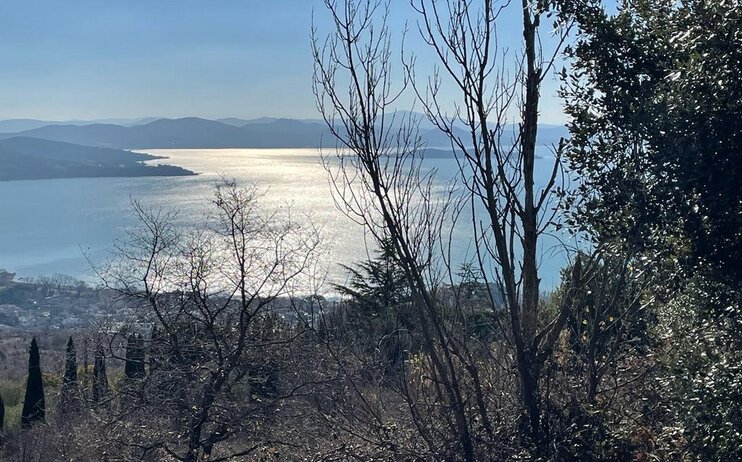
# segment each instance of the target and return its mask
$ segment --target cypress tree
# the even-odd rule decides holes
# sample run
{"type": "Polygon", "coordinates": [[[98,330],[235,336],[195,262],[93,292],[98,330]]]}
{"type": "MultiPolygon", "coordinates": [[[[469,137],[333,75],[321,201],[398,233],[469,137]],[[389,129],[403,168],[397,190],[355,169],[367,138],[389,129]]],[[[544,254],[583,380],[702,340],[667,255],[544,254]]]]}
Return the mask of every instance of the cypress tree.
{"type": "Polygon", "coordinates": [[[35,336],[32,340],[29,352],[28,376],[24,402],[22,411],[21,422],[23,428],[28,428],[37,421],[41,421],[45,420],[45,402],[42,376],[40,366],[40,357],[37,343],[35,336]]]}
{"type": "Polygon", "coordinates": [[[122,396],[121,403],[123,407],[126,403],[137,401],[141,402],[144,398],[143,391],[140,380],[146,376],[144,364],[145,353],[144,352],[144,340],[142,336],[132,332],[127,339],[125,365],[125,376],[126,380],[122,389],[126,397],[122,396]]]}
{"type": "Polygon", "coordinates": [[[5,409],[4,402],[1,394],[0,397],[0,434],[1,434],[4,427],[4,423],[5,409]]]}
{"type": "Polygon", "coordinates": [[[82,382],[82,395],[85,400],[89,397],[90,389],[90,383],[88,347],[88,340],[86,336],[83,340],[83,359],[82,382]]]}
{"type": "Polygon", "coordinates": [[[139,378],[143,378],[146,376],[145,361],[145,342],[144,338],[141,334],[137,334],[137,344],[136,367],[136,376],[139,378]]]}
{"type": "Polygon", "coordinates": [[[157,361],[158,356],[160,352],[159,346],[161,341],[160,336],[160,332],[155,324],[152,329],[149,344],[149,351],[150,375],[157,370],[159,365],[157,361]]]}
{"type": "Polygon", "coordinates": [[[105,399],[108,393],[108,382],[107,377],[104,351],[102,345],[98,344],[94,357],[93,376],[93,402],[100,402],[105,399]]]}
{"type": "Polygon", "coordinates": [[[60,414],[67,414],[71,409],[74,401],[78,394],[77,372],[76,351],[72,337],[70,336],[67,343],[66,352],[66,360],[61,392],[60,409],[60,414]]]}
{"type": "Polygon", "coordinates": [[[143,378],[145,375],[144,361],[145,357],[144,348],[144,342],[143,337],[137,334],[131,334],[127,340],[125,374],[127,378],[143,378]]]}
{"type": "Polygon", "coordinates": [[[125,358],[125,366],[124,373],[127,378],[134,378],[134,362],[133,358],[134,340],[134,334],[130,334],[127,339],[127,342],[125,358]]]}

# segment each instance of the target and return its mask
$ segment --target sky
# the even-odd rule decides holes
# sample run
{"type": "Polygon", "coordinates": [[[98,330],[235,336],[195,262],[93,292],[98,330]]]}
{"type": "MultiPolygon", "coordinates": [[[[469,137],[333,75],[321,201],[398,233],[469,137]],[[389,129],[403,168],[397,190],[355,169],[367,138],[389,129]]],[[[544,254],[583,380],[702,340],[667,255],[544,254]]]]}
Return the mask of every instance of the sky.
{"type": "MultiPolygon", "coordinates": [[[[0,4],[0,119],[29,118],[48,120],[195,116],[209,118],[236,117],[248,118],[263,117],[318,118],[311,87],[312,65],[309,39],[313,13],[320,33],[328,31],[323,0],[3,0],[0,4]]],[[[416,17],[406,0],[391,0],[391,29],[397,32],[409,27],[407,45],[418,54],[419,75],[425,75],[433,69],[434,58],[416,37],[416,17]]],[[[558,84],[549,80],[544,87],[542,122],[558,123],[564,120],[559,101],[555,96],[558,84]]],[[[501,22],[502,43],[513,48],[518,47],[517,9],[507,14],[501,22]]],[[[411,105],[412,97],[399,104],[411,105]]],[[[446,94],[452,101],[456,94],[446,94]]]]}

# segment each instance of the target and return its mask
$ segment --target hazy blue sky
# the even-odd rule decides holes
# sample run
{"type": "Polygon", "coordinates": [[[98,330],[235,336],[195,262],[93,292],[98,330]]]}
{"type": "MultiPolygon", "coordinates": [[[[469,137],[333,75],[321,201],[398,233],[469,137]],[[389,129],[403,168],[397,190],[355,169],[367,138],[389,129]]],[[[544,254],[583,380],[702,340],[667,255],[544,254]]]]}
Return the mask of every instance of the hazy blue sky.
{"type": "MultiPolygon", "coordinates": [[[[0,118],[78,119],[157,116],[246,117],[272,116],[312,118],[317,116],[311,91],[311,58],[309,50],[309,33],[313,8],[318,19],[326,17],[320,0],[0,0],[0,118]]],[[[542,110],[545,123],[562,120],[559,101],[552,97],[557,84],[547,82],[542,110]]],[[[393,28],[400,29],[408,19],[413,30],[415,19],[406,0],[393,0],[393,28]]],[[[504,19],[502,32],[505,44],[518,39],[517,20],[504,19]]],[[[429,71],[431,61],[420,48],[421,74],[429,71]]],[[[414,37],[410,41],[411,47],[417,48],[414,37]]]]}

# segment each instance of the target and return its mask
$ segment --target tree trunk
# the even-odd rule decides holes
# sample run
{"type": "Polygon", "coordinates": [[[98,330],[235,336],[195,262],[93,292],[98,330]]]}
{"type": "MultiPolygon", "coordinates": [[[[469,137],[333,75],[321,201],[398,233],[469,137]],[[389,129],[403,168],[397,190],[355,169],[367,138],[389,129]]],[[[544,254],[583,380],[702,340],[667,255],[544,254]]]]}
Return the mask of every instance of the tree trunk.
{"type": "Polygon", "coordinates": [[[529,350],[518,354],[518,367],[520,391],[521,404],[523,408],[520,425],[522,433],[529,436],[533,443],[538,445],[540,441],[540,421],[539,388],[538,384],[540,371],[540,366],[536,357],[529,350]]]}
{"type": "Polygon", "coordinates": [[[530,2],[523,0],[523,34],[525,42],[525,54],[527,67],[525,78],[526,95],[522,111],[521,144],[521,152],[523,159],[524,206],[521,218],[523,233],[521,241],[523,249],[522,271],[523,287],[521,312],[522,340],[521,347],[523,351],[519,353],[519,365],[521,396],[522,403],[528,422],[529,433],[536,444],[539,439],[540,410],[539,405],[539,380],[540,368],[536,332],[538,327],[539,283],[537,261],[538,226],[538,210],[535,203],[534,186],[534,169],[538,116],[540,71],[537,65],[535,35],[539,20],[538,16],[532,17],[530,11],[530,2]]]}

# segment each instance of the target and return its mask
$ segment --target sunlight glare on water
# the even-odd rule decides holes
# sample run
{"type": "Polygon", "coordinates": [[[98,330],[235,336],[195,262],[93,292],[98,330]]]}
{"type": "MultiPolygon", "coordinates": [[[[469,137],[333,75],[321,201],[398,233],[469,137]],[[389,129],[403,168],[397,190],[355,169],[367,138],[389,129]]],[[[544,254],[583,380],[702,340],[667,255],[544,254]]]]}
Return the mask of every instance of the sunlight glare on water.
{"type": "MultiPolygon", "coordinates": [[[[92,178],[0,182],[0,267],[16,272],[21,276],[61,273],[94,281],[86,253],[95,264],[106,258],[115,240],[122,237],[126,228],[137,225],[130,207],[130,199],[136,199],[151,207],[179,211],[180,225],[197,226],[205,215],[216,184],[223,178],[235,179],[240,186],[255,185],[266,194],[260,199],[260,206],[267,211],[290,205],[294,219],[309,220],[321,228],[328,253],[324,259],[332,281],[342,280],[343,274],[338,264],[349,264],[367,258],[372,245],[361,227],[346,217],[334,204],[325,170],[316,149],[194,149],[183,150],[152,149],[145,152],[169,158],[152,162],[181,166],[200,174],[188,177],[92,178]]],[[[543,249],[545,254],[541,265],[545,287],[554,286],[564,258],[551,255],[548,243],[543,249]]],[[[454,242],[457,264],[472,257],[472,247],[465,226],[454,242]]],[[[437,168],[442,179],[449,178],[458,168],[451,157],[425,160],[425,168],[437,168]]]]}

